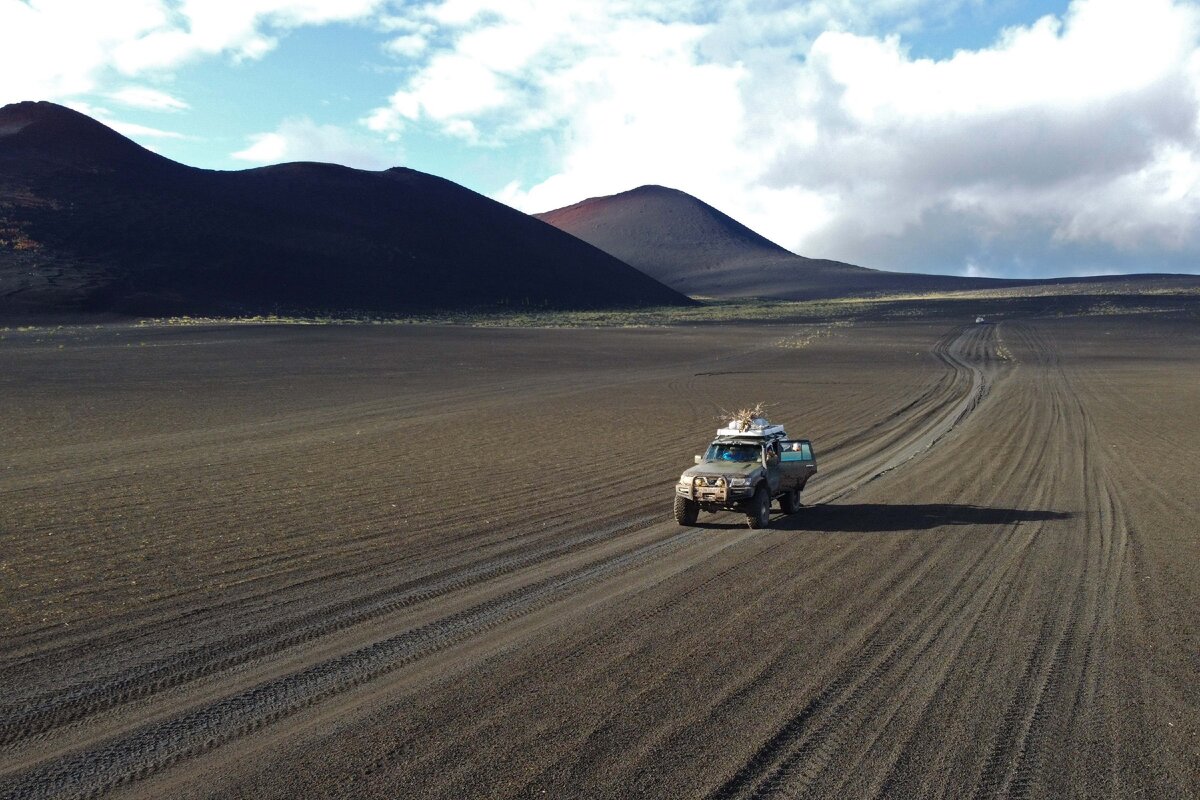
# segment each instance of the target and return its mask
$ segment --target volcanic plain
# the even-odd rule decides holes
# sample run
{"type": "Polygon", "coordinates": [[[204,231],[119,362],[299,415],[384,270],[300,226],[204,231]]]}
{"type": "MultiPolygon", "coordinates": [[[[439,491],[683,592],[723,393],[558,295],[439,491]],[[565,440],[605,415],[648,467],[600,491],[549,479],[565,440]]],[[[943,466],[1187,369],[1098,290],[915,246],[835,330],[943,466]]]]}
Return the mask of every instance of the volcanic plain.
{"type": "Polygon", "coordinates": [[[4,329],[0,349],[0,797],[122,797],[1195,797],[1200,791],[1200,360],[1200,300],[1193,295],[1067,307],[1053,299],[994,301],[978,324],[970,304],[913,299],[858,313],[620,328],[484,328],[461,325],[95,324],[4,329]],[[773,514],[770,530],[751,530],[734,514],[702,515],[700,527],[681,528],[669,517],[673,483],[718,426],[720,411],[760,401],[792,434],[813,439],[820,465],[796,515],[773,514]]]}

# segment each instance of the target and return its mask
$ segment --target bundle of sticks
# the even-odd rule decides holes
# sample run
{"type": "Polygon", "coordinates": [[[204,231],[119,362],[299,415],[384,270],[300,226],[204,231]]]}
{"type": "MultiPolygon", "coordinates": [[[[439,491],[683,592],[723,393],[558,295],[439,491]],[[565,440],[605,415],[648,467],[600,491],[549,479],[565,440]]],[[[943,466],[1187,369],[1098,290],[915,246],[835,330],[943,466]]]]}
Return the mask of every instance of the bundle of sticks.
{"type": "Polygon", "coordinates": [[[752,407],[739,409],[731,413],[722,409],[719,419],[723,422],[729,421],[730,427],[734,427],[741,431],[746,431],[750,430],[756,419],[765,419],[767,413],[765,404],[760,402],[752,407]]]}

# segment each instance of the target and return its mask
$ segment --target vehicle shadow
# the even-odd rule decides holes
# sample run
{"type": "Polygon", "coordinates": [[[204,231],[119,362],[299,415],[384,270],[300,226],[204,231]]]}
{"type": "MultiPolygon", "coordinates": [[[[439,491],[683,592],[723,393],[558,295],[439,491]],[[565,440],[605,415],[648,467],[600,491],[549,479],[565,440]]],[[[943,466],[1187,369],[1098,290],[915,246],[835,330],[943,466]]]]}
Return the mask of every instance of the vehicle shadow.
{"type": "MultiPolygon", "coordinates": [[[[1071,519],[1075,515],[1071,512],[1020,509],[959,504],[820,504],[803,507],[792,515],[783,515],[773,509],[770,528],[776,530],[835,532],[889,532],[930,529],[943,526],[988,525],[998,526],[1023,522],[1071,519]]],[[[698,521],[696,527],[723,530],[745,529],[746,525],[741,519],[725,517],[718,522],[698,521]]]]}

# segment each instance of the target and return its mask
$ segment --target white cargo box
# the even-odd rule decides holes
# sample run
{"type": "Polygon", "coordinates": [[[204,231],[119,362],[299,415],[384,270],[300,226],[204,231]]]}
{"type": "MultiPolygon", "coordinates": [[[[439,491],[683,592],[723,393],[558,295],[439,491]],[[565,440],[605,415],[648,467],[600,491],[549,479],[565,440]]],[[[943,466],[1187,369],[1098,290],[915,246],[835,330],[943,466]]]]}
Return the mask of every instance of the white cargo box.
{"type": "Polygon", "coordinates": [[[747,427],[732,419],[728,426],[718,429],[717,436],[732,436],[773,438],[786,437],[786,433],[782,425],[774,425],[761,418],[754,418],[747,427]]]}

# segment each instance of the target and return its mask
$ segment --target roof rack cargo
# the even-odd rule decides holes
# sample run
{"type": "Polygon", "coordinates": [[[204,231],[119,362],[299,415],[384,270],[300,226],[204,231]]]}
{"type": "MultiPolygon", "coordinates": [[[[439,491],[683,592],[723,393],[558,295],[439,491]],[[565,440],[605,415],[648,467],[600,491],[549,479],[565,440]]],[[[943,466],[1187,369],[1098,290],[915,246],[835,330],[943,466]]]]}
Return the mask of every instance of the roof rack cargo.
{"type": "Polygon", "coordinates": [[[772,438],[787,437],[783,425],[773,425],[763,418],[757,417],[752,419],[748,423],[737,420],[731,420],[727,426],[717,430],[717,436],[730,436],[751,437],[772,438]]]}

